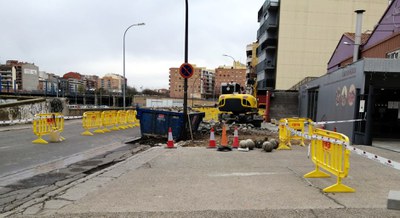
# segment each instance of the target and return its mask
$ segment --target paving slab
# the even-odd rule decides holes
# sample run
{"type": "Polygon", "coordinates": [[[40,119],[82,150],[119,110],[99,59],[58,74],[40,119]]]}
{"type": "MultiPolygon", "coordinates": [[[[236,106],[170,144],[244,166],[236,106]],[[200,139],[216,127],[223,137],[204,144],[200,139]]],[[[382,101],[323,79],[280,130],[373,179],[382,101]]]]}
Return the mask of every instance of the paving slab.
{"type": "Polygon", "coordinates": [[[388,199],[387,208],[390,209],[396,210],[400,210],[400,191],[396,191],[392,190],[389,192],[388,199]]]}
{"type": "Polygon", "coordinates": [[[335,183],[336,178],[306,179],[302,176],[313,170],[315,165],[307,157],[307,148],[303,147],[293,146],[293,150],[267,153],[258,149],[248,152],[220,152],[202,147],[192,148],[181,148],[170,150],[159,147],[153,148],[122,162],[91,180],[72,188],[58,198],[72,200],[73,202],[55,210],[42,211],[40,215],[50,215],[60,217],[116,217],[133,216],[156,217],[264,217],[345,217],[349,216],[362,217],[375,214],[384,214],[390,217],[398,211],[387,210],[387,197],[390,190],[396,190],[400,181],[400,173],[396,170],[354,154],[351,155],[351,166],[349,176],[343,180],[344,184],[356,189],[356,193],[323,193],[322,189],[335,183]],[[100,184],[95,183],[104,179],[108,181],[100,184]]]}

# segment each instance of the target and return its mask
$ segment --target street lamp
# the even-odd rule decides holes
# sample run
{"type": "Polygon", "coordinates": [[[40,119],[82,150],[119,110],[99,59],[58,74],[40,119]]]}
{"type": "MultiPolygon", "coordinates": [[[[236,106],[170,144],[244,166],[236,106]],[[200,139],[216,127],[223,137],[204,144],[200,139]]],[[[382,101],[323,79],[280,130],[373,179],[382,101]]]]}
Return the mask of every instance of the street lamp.
{"type": "Polygon", "coordinates": [[[235,70],[235,65],[236,61],[232,56],[225,54],[221,55],[224,56],[232,58],[233,62],[233,67],[235,70]]]}
{"type": "Polygon", "coordinates": [[[125,37],[127,32],[130,28],[134,26],[138,26],[145,25],[145,23],[139,23],[131,25],[125,30],[123,37],[123,108],[125,111],[126,103],[125,97],[126,91],[126,86],[125,69],[125,37]]]}

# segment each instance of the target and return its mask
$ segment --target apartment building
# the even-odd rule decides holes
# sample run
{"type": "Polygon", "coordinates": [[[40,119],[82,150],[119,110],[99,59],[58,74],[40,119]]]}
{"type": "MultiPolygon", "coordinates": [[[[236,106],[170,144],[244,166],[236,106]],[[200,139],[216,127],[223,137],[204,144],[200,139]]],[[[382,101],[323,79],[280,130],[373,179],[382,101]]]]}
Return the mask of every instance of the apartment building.
{"type": "Polygon", "coordinates": [[[76,72],[69,72],[65,74],[64,73],[63,77],[67,82],[67,93],[73,94],[74,92],[75,94],[77,93],[84,90],[84,83],[83,78],[81,74],[76,72]]]}
{"type": "Polygon", "coordinates": [[[306,77],[317,77],[323,75],[326,71],[326,65],[339,39],[343,32],[353,32],[355,25],[355,19],[352,12],[360,8],[366,10],[364,15],[362,32],[366,32],[373,29],[382,14],[388,6],[388,0],[354,0],[350,1],[344,0],[303,0],[299,1],[277,0],[266,0],[258,12],[258,20],[260,27],[257,32],[258,47],[257,51],[258,61],[256,68],[258,90],[264,91],[269,90],[287,90],[306,77]]]}
{"type": "Polygon", "coordinates": [[[39,81],[39,67],[34,64],[35,63],[20,62],[16,60],[8,60],[5,65],[9,66],[14,67],[16,71],[15,83],[15,87],[12,88],[14,88],[18,91],[33,91],[38,89],[39,81]]]}
{"type": "MultiPolygon", "coordinates": [[[[246,46],[246,55],[247,59],[246,64],[246,87],[252,87],[255,85],[257,77],[256,67],[258,63],[257,52],[258,44],[257,42],[253,42],[253,43],[246,46]]],[[[248,88],[247,93],[253,94],[254,89],[248,88]]]]}
{"type": "MultiPolygon", "coordinates": [[[[209,70],[204,67],[198,67],[194,65],[194,71],[193,76],[188,79],[188,85],[187,94],[188,98],[195,98],[197,99],[202,98],[206,98],[211,97],[213,93],[214,81],[214,70],[209,70]]],[[[183,98],[184,94],[184,79],[179,72],[179,68],[175,67],[169,69],[169,90],[171,98],[183,98]]]]}
{"type": "Polygon", "coordinates": [[[0,92],[14,92],[14,87],[17,88],[16,85],[16,71],[15,67],[7,65],[0,65],[0,92]]]}
{"type": "Polygon", "coordinates": [[[97,86],[97,88],[101,88],[107,91],[115,93],[122,93],[123,86],[124,82],[124,77],[120,75],[109,73],[111,74],[107,74],[103,77],[98,79],[97,86]]]}
{"type": "Polygon", "coordinates": [[[247,69],[245,65],[238,62],[234,61],[233,66],[221,66],[215,69],[215,92],[217,96],[221,94],[221,83],[230,83],[234,82],[238,83],[243,88],[246,84],[246,71],[247,69]]]}

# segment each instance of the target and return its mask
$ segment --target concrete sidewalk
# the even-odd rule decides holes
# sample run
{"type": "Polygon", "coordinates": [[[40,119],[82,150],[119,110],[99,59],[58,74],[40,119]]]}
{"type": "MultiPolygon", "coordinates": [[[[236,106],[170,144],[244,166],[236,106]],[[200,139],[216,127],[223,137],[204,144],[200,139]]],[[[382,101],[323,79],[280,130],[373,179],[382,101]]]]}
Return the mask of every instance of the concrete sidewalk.
{"type": "MultiPolygon", "coordinates": [[[[344,184],[356,189],[356,193],[342,193],[330,194],[322,193],[322,189],[335,183],[335,178],[304,179],[303,175],[315,169],[312,163],[307,157],[307,148],[294,146],[292,151],[275,151],[269,154],[258,150],[247,152],[220,152],[202,147],[198,148],[181,148],[169,150],[159,147],[155,147],[94,175],[68,187],[54,198],[42,204],[32,204],[23,214],[27,215],[63,217],[123,217],[127,216],[156,217],[353,217],[400,217],[400,211],[386,209],[387,197],[390,190],[400,190],[400,172],[352,153],[350,175],[343,180],[344,184]]],[[[383,156],[393,154],[388,151],[375,149],[383,156]]]]}

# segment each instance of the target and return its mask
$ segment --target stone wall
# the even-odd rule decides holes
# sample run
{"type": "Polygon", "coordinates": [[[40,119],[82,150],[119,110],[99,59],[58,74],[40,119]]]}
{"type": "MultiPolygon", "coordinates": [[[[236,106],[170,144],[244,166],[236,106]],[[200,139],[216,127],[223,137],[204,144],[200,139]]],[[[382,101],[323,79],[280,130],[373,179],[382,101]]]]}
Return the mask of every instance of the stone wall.
{"type": "Polygon", "coordinates": [[[294,117],[298,117],[299,115],[298,94],[298,92],[294,92],[276,91],[271,98],[270,116],[272,119],[276,119],[278,120],[282,118],[294,117]]]}
{"type": "Polygon", "coordinates": [[[65,116],[69,113],[65,103],[65,99],[51,99],[40,98],[36,99],[22,100],[16,102],[0,104],[0,121],[24,120],[31,119],[35,116],[35,114],[55,112],[62,112],[65,116]]]}

